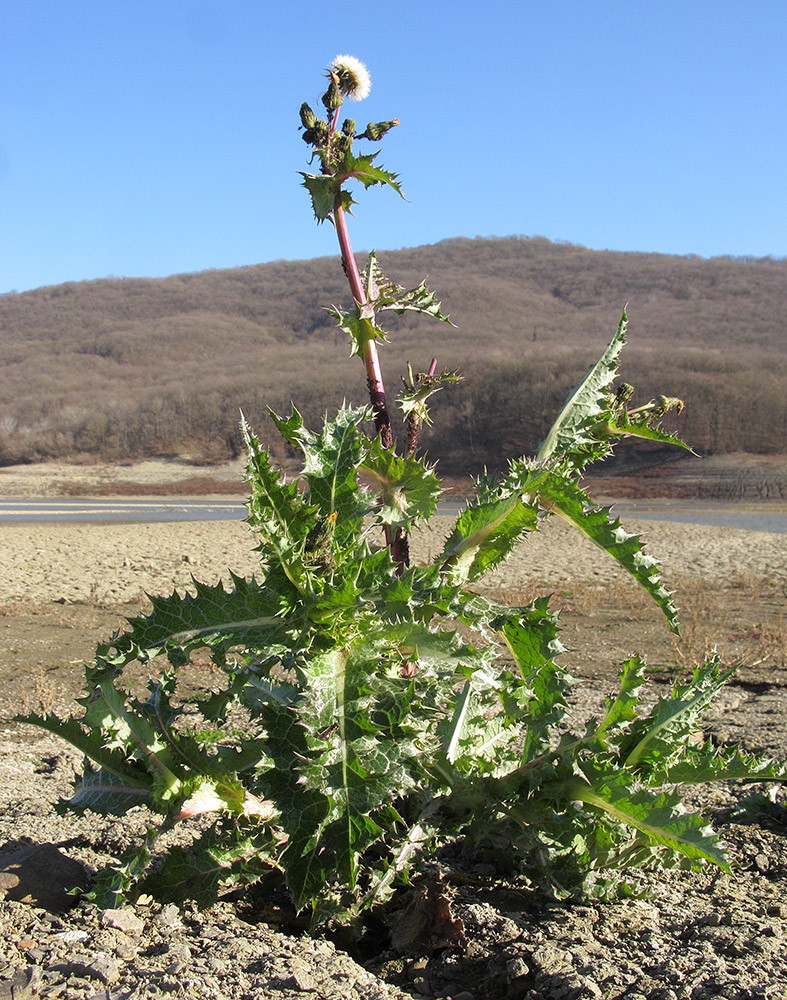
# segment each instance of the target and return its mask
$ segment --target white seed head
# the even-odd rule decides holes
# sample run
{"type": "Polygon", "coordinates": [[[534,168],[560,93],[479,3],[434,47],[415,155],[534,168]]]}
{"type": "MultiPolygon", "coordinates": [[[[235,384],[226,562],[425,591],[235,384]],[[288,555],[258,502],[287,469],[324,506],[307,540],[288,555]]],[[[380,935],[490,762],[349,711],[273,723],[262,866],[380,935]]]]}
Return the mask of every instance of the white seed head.
{"type": "Polygon", "coordinates": [[[371,88],[371,78],[366,66],[359,60],[352,56],[346,55],[337,55],[329,67],[330,72],[335,75],[340,91],[351,100],[360,101],[367,97],[371,88]]]}

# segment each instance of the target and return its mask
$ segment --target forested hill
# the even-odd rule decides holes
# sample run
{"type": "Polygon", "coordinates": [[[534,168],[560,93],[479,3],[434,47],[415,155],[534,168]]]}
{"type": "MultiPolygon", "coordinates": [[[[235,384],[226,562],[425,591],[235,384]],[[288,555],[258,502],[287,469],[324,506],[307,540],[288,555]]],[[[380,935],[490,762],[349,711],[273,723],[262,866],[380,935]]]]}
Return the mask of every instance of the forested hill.
{"type": "MultiPolygon", "coordinates": [[[[540,238],[452,239],[434,245],[379,254],[380,266],[393,281],[411,288],[426,276],[457,328],[412,317],[389,319],[390,345],[381,351],[389,392],[396,393],[407,361],[422,370],[435,355],[441,368],[460,368],[467,380],[435,397],[435,427],[424,441],[445,472],[498,465],[507,457],[533,451],[569,391],[607,344],[627,304],[631,332],[623,363],[623,376],[637,387],[643,402],[659,392],[684,397],[687,403],[676,428],[704,454],[731,452],[784,453],[787,443],[787,260],[689,257],[593,251],[540,238]]],[[[88,454],[110,459],[168,454],[218,460],[237,452],[239,406],[264,437],[272,441],[265,409],[287,410],[292,398],[311,423],[343,399],[365,403],[363,369],[323,307],[350,301],[338,257],[268,264],[155,279],[111,279],[59,285],[0,297],[0,464],[88,454]]]]}

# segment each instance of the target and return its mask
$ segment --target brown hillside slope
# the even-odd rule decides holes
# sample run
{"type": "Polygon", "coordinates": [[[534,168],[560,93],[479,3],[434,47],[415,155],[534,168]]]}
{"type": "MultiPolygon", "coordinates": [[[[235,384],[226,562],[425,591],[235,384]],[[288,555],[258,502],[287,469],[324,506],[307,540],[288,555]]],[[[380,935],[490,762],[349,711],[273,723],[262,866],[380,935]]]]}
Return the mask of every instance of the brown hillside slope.
{"type": "MultiPolygon", "coordinates": [[[[652,254],[599,252],[537,238],[448,240],[436,245],[379,254],[384,271],[396,282],[412,287],[426,274],[458,329],[395,316],[388,325],[391,343],[382,356],[390,391],[395,391],[407,360],[422,369],[436,353],[440,366],[462,368],[468,381],[437,396],[436,427],[425,442],[446,471],[460,471],[534,449],[566,395],[611,337],[623,305],[628,303],[631,331],[623,372],[645,398],[662,391],[688,400],[677,429],[703,453],[787,451],[787,261],[689,258],[652,254]]],[[[311,422],[343,399],[364,403],[363,371],[321,306],[349,301],[338,257],[151,279],[112,279],[55,286],[0,297],[0,464],[86,454],[110,459],[169,454],[223,459],[238,452],[238,407],[266,436],[265,408],[286,409],[293,398],[311,422]]]]}

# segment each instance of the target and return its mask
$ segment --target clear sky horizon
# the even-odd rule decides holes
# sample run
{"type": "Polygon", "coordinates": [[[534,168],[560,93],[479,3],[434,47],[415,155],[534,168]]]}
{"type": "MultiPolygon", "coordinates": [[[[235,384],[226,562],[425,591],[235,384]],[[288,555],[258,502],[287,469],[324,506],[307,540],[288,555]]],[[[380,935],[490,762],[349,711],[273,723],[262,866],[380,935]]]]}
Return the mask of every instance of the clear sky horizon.
{"type": "Polygon", "coordinates": [[[325,67],[338,52],[364,60],[373,78],[370,97],[346,108],[363,129],[366,122],[397,117],[402,121],[382,142],[379,162],[400,175],[407,203],[386,188],[360,193],[350,233],[356,250],[392,250],[458,236],[540,235],[593,248],[681,254],[787,256],[787,4],[782,0],[605,0],[525,0],[476,4],[461,0],[405,0],[398,4],[275,4],[262,0],[36,0],[5,0],[0,57],[0,183],[3,237],[0,246],[0,292],[113,276],[156,276],[337,253],[331,224],[316,226],[297,171],[307,168],[308,151],[298,132],[300,102],[319,105],[325,67]]]}

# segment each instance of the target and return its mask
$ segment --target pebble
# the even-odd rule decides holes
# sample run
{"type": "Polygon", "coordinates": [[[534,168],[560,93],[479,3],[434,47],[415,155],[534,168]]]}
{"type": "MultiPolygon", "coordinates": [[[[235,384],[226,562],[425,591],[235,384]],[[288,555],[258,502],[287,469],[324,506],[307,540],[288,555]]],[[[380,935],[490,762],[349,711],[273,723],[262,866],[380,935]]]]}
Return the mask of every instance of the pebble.
{"type": "Polygon", "coordinates": [[[180,912],[177,906],[173,904],[168,904],[164,906],[155,921],[165,928],[170,929],[180,926],[182,922],[180,912]]]}
{"type": "Polygon", "coordinates": [[[90,964],[87,968],[87,971],[91,976],[108,985],[118,981],[120,977],[120,971],[118,963],[113,959],[105,955],[98,955],[90,964]]]}
{"type": "Polygon", "coordinates": [[[129,908],[121,908],[117,909],[106,909],[100,912],[100,921],[103,926],[114,928],[122,931],[126,933],[141,934],[144,930],[145,925],[143,920],[135,914],[133,910],[129,908]]]}
{"type": "Polygon", "coordinates": [[[509,983],[517,979],[522,978],[530,974],[530,968],[522,957],[517,957],[510,960],[506,966],[506,973],[509,983]]]}
{"type": "Polygon", "coordinates": [[[69,930],[52,935],[57,939],[61,940],[67,943],[72,943],[81,942],[87,940],[90,936],[86,931],[76,930],[69,930]]]}

